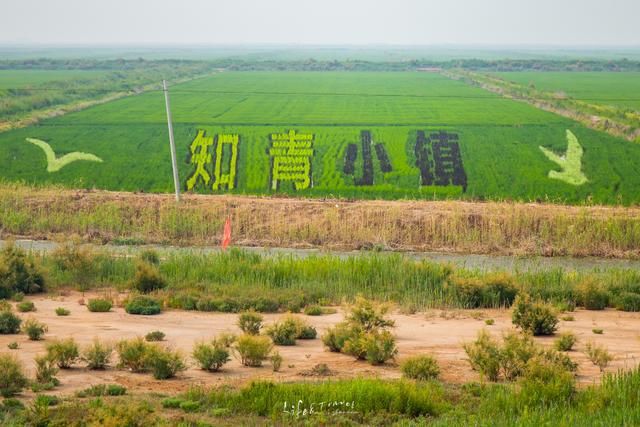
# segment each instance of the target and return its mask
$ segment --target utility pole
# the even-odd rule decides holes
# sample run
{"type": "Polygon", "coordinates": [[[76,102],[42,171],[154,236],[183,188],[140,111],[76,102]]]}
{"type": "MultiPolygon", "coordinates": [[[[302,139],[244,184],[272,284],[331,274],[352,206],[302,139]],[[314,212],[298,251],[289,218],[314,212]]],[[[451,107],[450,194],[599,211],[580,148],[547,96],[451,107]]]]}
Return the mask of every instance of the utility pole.
{"type": "Polygon", "coordinates": [[[180,200],[180,186],[179,182],[178,169],[176,157],[176,153],[174,137],[170,107],[169,95],[166,80],[163,80],[163,90],[165,99],[167,119],[168,123],[168,127],[170,146],[172,161],[173,176],[176,200],[178,203],[180,200]]]}

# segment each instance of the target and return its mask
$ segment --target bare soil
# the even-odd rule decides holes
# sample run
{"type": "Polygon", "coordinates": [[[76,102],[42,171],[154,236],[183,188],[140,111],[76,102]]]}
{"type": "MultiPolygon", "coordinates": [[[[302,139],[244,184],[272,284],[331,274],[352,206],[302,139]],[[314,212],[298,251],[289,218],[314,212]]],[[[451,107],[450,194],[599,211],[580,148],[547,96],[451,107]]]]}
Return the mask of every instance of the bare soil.
{"type": "MultiPolygon", "coordinates": [[[[111,342],[145,335],[152,330],[162,330],[166,335],[165,345],[181,350],[187,357],[189,368],[175,379],[163,381],[154,380],[150,374],[135,374],[112,367],[103,371],[89,371],[80,361],[72,369],[61,370],[58,376],[62,384],[50,393],[64,395],[101,383],[116,383],[126,386],[130,391],[172,393],[183,391],[194,385],[212,386],[223,384],[238,385],[254,379],[270,379],[275,381],[310,380],[315,378],[303,375],[316,364],[326,363],[335,375],[331,378],[349,378],[361,376],[383,378],[400,378],[401,374],[398,364],[409,355],[429,353],[435,356],[441,368],[443,382],[459,383],[480,380],[479,376],[469,366],[462,344],[474,339],[480,329],[485,328],[497,336],[513,327],[508,310],[464,310],[448,311],[436,310],[409,315],[396,313],[392,316],[396,323],[395,331],[399,353],[396,363],[375,367],[347,356],[326,351],[320,339],[300,341],[294,347],[276,347],[284,359],[281,372],[273,373],[268,361],[262,368],[245,368],[234,358],[219,373],[210,373],[199,370],[189,355],[195,342],[212,338],[222,332],[240,333],[236,323],[238,315],[171,310],[156,316],[136,316],[127,314],[120,306],[107,313],[91,313],[79,301],[97,295],[72,292],[63,296],[51,295],[32,298],[37,308],[37,312],[20,314],[24,319],[32,316],[48,325],[49,330],[43,341],[29,341],[26,335],[0,335],[0,351],[16,353],[33,378],[35,367],[33,360],[36,355],[44,353],[46,344],[57,338],[73,337],[81,347],[90,343],[95,338],[111,342]],[[70,316],[57,316],[54,311],[58,306],[71,310],[70,316]],[[9,350],[6,345],[16,340],[20,346],[18,350],[9,350]],[[483,320],[493,318],[496,324],[487,326],[483,320]]],[[[577,310],[573,315],[576,321],[561,321],[559,331],[574,331],[579,341],[569,356],[579,364],[578,381],[583,384],[598,382],[602,374],[583,354],[585,344],[590,340],[607,347],[615,358],[606,371],[614,372],[619,369],[630,369],[636,366],[640,357],[640,313],[626,313],[613,310],[597,311],[577,310]],[[596,335],[592,331],[596,327],[604,330],[603,335],[596,335]]],[[[342,311],[335,314],[319,316],[303,316],[317,329],[320,336],[330,327],[343,319],[342,311]]],[[[266,314],[265,324],[272,323],[284,314],[266,314]]],[[[544,345],[552,345],[553,336],[535,339],[544,345]]]]}

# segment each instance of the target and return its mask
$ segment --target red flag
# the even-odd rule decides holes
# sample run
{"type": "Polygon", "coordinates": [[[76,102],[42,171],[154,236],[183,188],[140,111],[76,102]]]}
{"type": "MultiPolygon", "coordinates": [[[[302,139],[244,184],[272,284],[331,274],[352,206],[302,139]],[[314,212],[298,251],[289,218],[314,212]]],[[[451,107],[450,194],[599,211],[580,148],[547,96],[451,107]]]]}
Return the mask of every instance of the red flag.
{"type": "Polygon", "coordinates": [[[224,251],[231,242],[231,219],[229,215],[226,220],[224,227],[223,237],[222,239],[221,246],[224,251]]]}

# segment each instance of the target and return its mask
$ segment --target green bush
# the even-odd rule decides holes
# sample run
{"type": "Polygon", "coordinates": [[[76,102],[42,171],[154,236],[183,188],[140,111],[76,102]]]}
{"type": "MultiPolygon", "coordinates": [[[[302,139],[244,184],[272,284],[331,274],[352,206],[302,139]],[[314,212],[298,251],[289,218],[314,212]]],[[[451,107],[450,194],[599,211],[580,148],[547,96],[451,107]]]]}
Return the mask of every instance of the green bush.
{"type": "Polygon", "coordinates": [[[304,325],[303,327],[298,330],[297,338],[305,340],[316,339],[317,335],[317,330],[312,326],[308,325],[304,325]]]}
{"type": "Polygon", "coordinates": [[[13,306],[5,299],[0,299],[0,312],[6,312],[4,311],[10,312],[13,310],[13,306]]]}
{"type": "Polygon", "coordinates": [[[280,371],[282,365],[283,359],[283,358],[278,351],[274,351],[271,356],[270,359],[272,366],[273,372],[276,372],[280,371]]]}
{"type": "Polygon", "coordinates": [[[18,292],[25,294],[31,294],[45,291],[45,284],[44,277],[31,259],[27,256],[25,251],[18,248],[12,243],[8,243],[0,253],[0,298],[6,299],[18,292]]]}
{"type": "Polygon", "coordinates": [[[90,397],[113,396],[121,396],[126,394],[126,388],[118,384],[98,384],[83,390],[76,393],[77,397],[85,397],[92,396],[90,397]]]}
{"type": "MultiPolygon", "coordinates": [[[[171,295],[167,298],[166,303],[167,307],[176,309],[189,310],[193,310],[200,309],[197,307],[199,302],[198,297],[190,293],[180,293],[171,295]]],[[[200,311],[211,311],[209,310],[202,310],[200,311]]]]}
{"type": "Polygon", "coordinates": [[[156,315],[161,313],[162,309],[160,303],[156,300],[150,297],[146,296],[139,295],[134,297],[125,304],[125,311],[130,314],[135,315],[156,315]]]}
{"type": "Polygon", "coordinates": [[[31,312],[36,311],[35,304],[31,301],[24,301],[17,304],[16,307],[19,312],[31,312]]]}
{"type": "Polygon", "coordinates": [[[585,353],[591,362],[599,368],[603,373],[608,365],[614,358],[608,351],[605,347],[596,344],[592,342],[588,342],[586,345],[585,353]]]}
{"type": "Polygon", "coordinates": [[[624,292],[617,297],[616,308],[619,310],[629,312],[636,312],[640,311],[640,294],[633,293],[629,292],[624,292]]]}
{"type": "Polygon", "coordinates": [[[558,337],[554,342],[554,348],[559,351],[564,351],[564,352],[572,350],[574,345],[577,341],[577,337],[573,333],[569,332],[565,332],[558,337]]]}
{"type": "Polygon", "coordinates": [[[345,323],[340,323],[333,327],[327,329],[325,333],[322,337],[323,344],[332,352],[341,352],[344,347],[346,341],[353,335],[353,331],[351,327],[345,323]]]}
{"type": "Polygon", "coordinates": [[[113,306],[113,302],[109,299],[105,298],[97,298],[93,299],[88,299],[87,307],[90,312],[109,312],[113,306]]]}
{"type": "Polygon", "coordinates": [[[323,314],[324,314],[324,312],[321,306],[317,305],[309,305],[304,308],[304,313],[305,315],[314,316],[319,316],[323,314]]]}
{"type": "Polygon", "coordinates": [[[136,266],[136,270],[132,285],[132,288],[141,293],[148,293],[165,288],[167,284],[164,278],[162,277],[158,268],[153,265],[139,261],[136,266]]]}
{"type": "Polygon", "coordinates": [[[21,302],[23,301],[25,297],[25,293],[23,292],[15,292],[11,297],[12,301],[17,302],[21,302]]]}
{"type": "Polygon", "coordinates": [[[267,359],[273,348],[273,343],[267,336],[256,336],[244,334],[237,339],[233,348],[235,353],[240,360],[243,366],[256,367],[262,366],[263,361],[267,359]]]}
{"type": "Polygon", "coordinates": [[[23,323],[22,327],[22,331],[27,334],[30,340],[36,341],[41,340],[43,336],[47,331],[48,329],[46,325],[38,321],[34,318],[29,318],[23,323]]]}
{"type": "Polygon", "coordinates": [[[145,335],[145,340],[149,342],[156,342],[163,341],[165,337],[165,334],[161,331],[157,330],[159,331],[154,331],[150,332],[145,335]]]}
{"type": "Polygon", "coordinates": [[[352,356],[360,360],[365,360],[374,365],[382,364],[395,357],[397,353],[397,349],[395,345],[395,339],[389,331],[385,330],[376,330],[369,332],[361,332],[350,336],[346,341],[342,351],[344,353],[352,356]]]}
{"type": "Polygon", "coordinates": [[[65,278],[69,284],[73,283],[81,290],[87,290],[91,283],[95,279],[97,271],[96,266],[96,257],[92,250],[86,246],[81,246],[71,243],[66,243],[61,245],[52,252],[52,259],[54,264],[61,272],[66,273],[65,278]]]}
{"type": "Polygon", "coordinates": [[[603,310],[608,306],[609,300],[609,295],[602,285],[598,284],[594,280],[589,278],[580,283],[577,287],[578,298],[581,305],[588,310],[603,310]]]}
{"type": "Polygon", "coordinates": [[[440,369],[435,359],[429,355],[417,355],[419,356],[414,356],[407,359],[401,364],[401,370],[404,377],[419,380],[426,380],[437,379],[440,373],[440,369]]]}
{"type": "Polygon", "coordinates": [[[57,307],[55,310],[56,315],[59,316],[66,316],[70,315],[70,310],[67,309],[62,307],[57,307]]]}
{"type": "Polygon", "coordinates": [[[531,336],[525,333],[509,332],[504,335],[502,345],[491,337],[487,331],[483,329],[479,333],[475,342],[463,344],[472,368],[477,371],[484,377],[490,381],[497,381],[502,376],[505,380],[511,381],[526,375],[528,363],[535,358],[540,358],[542,362],[553,365],[568,372],[574,372],[578,366],[566,355],[551,349],[545,349],[535,344],[531,336]]]}
{"type": "Polygon", "coordinates": [[[0,314],[0,334],[15,334],[19,333],[22,321],[19,317],[12,313],[8,311],[2,311],[0,314]]]}
{"type": "Polygon", "coordinates": [[[152,344],[148,349],[145,355],[145,368],[150,371],[155,379],[162,380],[172,378],[179,372],[187,369],[184,358],[180,352],[165,348],[161,348],[152,344]]]}
{"type": "Polygon", "coordinates": [[[525,295],[518,295],[513,305],[512,320],[513,324],[519,327],[524,331],[528,332],[535,336],[542,335],[551,335],[557,330],[558,318],[556,312],[550,305],[539,302],[534,303],[530,301],[530,297],[525,295]]]}
{"type": "Polygon", "coordinates": [[[86,362],[89,369],[96,370],[101,370],[106,368],[110,361],[113,350],[113,345],[102,343],[98,339],[94,339],[93,343],[85,348],[82,353],[82,360],[86,362]]]}
{"type": "Polygon", "coordinates": [[[499,307],[510,307],[513,303],[516,297],[518,290],[514,283],[514,280],[512,276],[506,273],[501,272],[499,273],[489,273],[483,277],[484,285],[482,300],[482,306],[490,308],[499,307]]]}
{"type": "Polygon", "coordinates": [[[44,407],[55,406],[59,404],[61,399],[56,396],[46,395],[37,395],[35,400],[34,401],[34,407],[44,407]]]}
{"type": "Polygon", "coordinates": [[[213,312],[218,310],[218,305],[216,301],[214,299],[210,298],[202,298],[198,300],[197,299],[196,308],[198,311],[207,312],[213,312]]]}
{"type": "Polygon", "coordinates": [[[28,380],[24,373],[24,369],[22,365],[15,356],[7,354],[0,354],[0,395],[6,398],[14,395],[22,391],[28,384],[28,380]]]}
{"type": "Polygon", "coordinates": [[[390,320],[385,317],[391,307],[387,305],[378,304],[358,296],[354,305],[350,307],[346,319],[347,323],[357,326],[366,332],[382,328],[394,327],[394,321],[390,320]]]}
{"type": "Polygon", "coordinates": [[[118,367],[128,369],[134,372],[144,372],[146,369],[145,362],[145,358],[151,346],[143,339],[139,337],[138,338],[127,340],[122,340],[116,344],[116,352],[118,353],[119,361],[118,367]]]}
{"type": "Polygon", "coordinates": [[[272,325],[266,329],[265,333],[271,338],[276,345],[287,346],[291,346],[296,344],[296,340],[298,333],[298,331],[295,323],[291,322],[283,321],[285,322],[277,322],[272,325]]]}
{"type": "Polygon", "coordinates": [[[229,350],[221,341],[214,341],[210,343],[201,342],[196,344],[193,350],[192,356],[197,361],[200,368],[211,372],[219,371],[221,367],[229,361],[230,361],[229,350]]]}
{"type": "Polygon", "coordinates": [[[262,326],[263,316],[253,311],[249,311],[240,314],[238,321],[238,325],[242,331],[246,334],[253,335],[258,335],[262,326]]]}
{"type": "Polygon", "coordinates": [[[68,369],[74,364],[79,357],[79,349],[73,338],[68,338],[63,340],[57,340],[47,345],[46,347],[48,358],[56,363],[60,369],[68,369]]]}
{"type": "Polygon", "coordinates": [[[542,357],[534,357],[528,361],[525,372],[520,381],[520,389],[518,392],[518,400],[528,407],[554,406],[561,402],[569,402],[575,392],[575,376],[561,365],[545,359],[542,357]]]}
{"type": "Polygon", "coordinates": [[[56,377],[56,376],[59,371],[55,361],[51,359],[50,355],[39,355],[41,356],[36,356],[34,360],[36,364],[36,373],[35,375],[37,384],[48,386],[44,388],[52,388],[60,383],[56,377]]]}
{"type": "Polygon", "coordinates": [[[19,348],[19,344],[17,342],[13,341],[8,344],[7,347],[12,350],[15,350],[19,348]]]}

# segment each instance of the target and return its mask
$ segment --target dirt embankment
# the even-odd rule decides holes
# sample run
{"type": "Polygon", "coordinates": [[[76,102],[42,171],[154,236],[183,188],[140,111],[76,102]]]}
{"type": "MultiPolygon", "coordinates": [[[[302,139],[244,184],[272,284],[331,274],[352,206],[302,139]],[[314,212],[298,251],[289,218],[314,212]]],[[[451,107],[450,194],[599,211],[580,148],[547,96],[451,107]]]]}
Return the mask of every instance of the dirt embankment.
{"type": "Polygon", "coordinates": [[[366,201],[316,200],[260,197],[187,195],[178,205],[171,195],[160,195],[34,188],[0,184],[0,238],[23,236],[39,239],[66,238],[75,235],[86,241],[99,242],[123,242],[190,245],[218,245],[226,217],[231,216],[233,244],[248,246],[343,249],[380,249],[512,255],[581,256],[640,258],[640,208],[605,207],[599,206],[582,207],[501,202],[425,201],[366,201]]]}
{"type": "MultiPolygon", "coordinates": [[[[149,374],[136,374],[112,368],[102,371],[89,371],[80,363],[68,370],[61,370],[58,376],[62,384],[51,393],[66,395],[93,385],[103,383],[118,383],[138,392],[182,392],[194,385],[212,386],[223,384],[239,385],[253,379],[271,379],[277,381],[314,379],[302,374],[317,364],[324,363],[335,373],[334,378],[350,378],[360,376],[387,378],[399,378],[401,374],[397,363],[376,367],[344,355],[329,352],[324,348],[320,339],[301,341],[291,347],[276,347],[284,359],[281,372],[273,373],[268,361],[262,368],[243,368],[235,358],[218,373],[200,371],[189,357],[194,343],[212,338],[222,332],[240,333],[236,325],[237,315],[229,314],[193,312],[172,310],[156,316],[135,316],[126,314],[122,308],[117,307],[107,313],[90,313],[78,300],[96,295],[73,292],[65,296],[44,296],[33,298],[38,311],[21,316],[25,318],[32,316],[48,325],[49,330],[43,341],[29,341],[25,335],[0,335],[0,348],[15,353],[33,376],[35,355],[44,353],[46,344],[57,338],[73,337],[81,346],[89,344],[95,338],[111,342],[143,335],[154,330],[162,330],[167,336],[163,344],[182,351],[187,357],[190,367],[176,379],[161,381],[154,380],[149,374]],[[68,308],[72,313],[65,317],[56,316],[54,310],[58,307],[68,308]],[[20,346],[19,350],[7,350],[7,344],[16,340],[20,346]]],[[[435,356],[442,371],[441,380],[448,382],[459,383],[479,380],[478,374],[470,369],[462,344],[474,339],[480,329],[485,328],[497,337],[512,327],[509,310],[456,311],[434,310],[410,315],[395,314],[397,345],[399,349],[398,363],[410,355],[427,353],[435,356]],[[484,321],[487,317],[496,320],[494,325],[486,326],[484,321]]],[[[576,321],[562,321],[558,332],[573,331],[579,339],[574,351],[568,353],[573,360],[579,363],[578,381],[585,385],[599,381],[600,372],[583,353],[586,343],[591,340],[608,348],[615,358],[606,371],[635,368],[640,356],[640,313],[627,313],[609,310],[601,311],[579,311],[573,313],[576,321]],[[592,331],[596,327],[604,330],[603,335],[595,335],[592,331]]],[[[316,317],[304,316],[309,323],[316,327],[320,337],[329,328],[344,318],[340,311],[335,314],[316,317]]],[[[283,314],[265,315],[265,324],[270,324],[283,314]]],[[[553,337],[535,339],[544,345],[551,345],[553,337]]]]}

